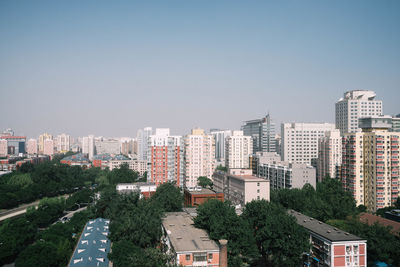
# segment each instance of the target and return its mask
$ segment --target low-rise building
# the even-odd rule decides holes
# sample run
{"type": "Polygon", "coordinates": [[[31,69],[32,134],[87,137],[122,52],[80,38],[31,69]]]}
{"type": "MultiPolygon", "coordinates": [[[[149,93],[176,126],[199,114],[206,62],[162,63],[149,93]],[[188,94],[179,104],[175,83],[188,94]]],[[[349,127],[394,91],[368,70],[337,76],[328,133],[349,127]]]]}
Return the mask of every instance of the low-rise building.
{"type": "Polygon", "coordinates": [[[132,170],[139,173],[139,175],[143,175],[147,170],[147,162],[143,160],[139,160],[135,159],[131,160],[122,160],[114,159],[110,161],[109,160],[108,166],[110,170],[113,170],[114,168],[118,168],[123,164],[127,164],[131,170],[132,170]]]}
{"type": "Polygon", "coordinates": [[[69,165],[70,166],[82,166],[89,167],[91,166],[90,162],[86,156],[84,154],[80,153],[78,154],[73,155],[63,158],[64,159],[60,160],[60,163],[69,165]]]}
{"type": "Polygon", "coordinates": [[[109,261],[107,256],[110,251],[111,243],[107,236],[108,236],[109,232],[109,226],[110,220],[105,219],[101,218],[96,218],[98,219],[91,220],[86,224],[73,254],[71,258],[68,266],[71,267],[95,266],[102,267],[109,267],[109,261]]]}
{"type": "Polygon", "coordinates": [[[270,184],[269,180],[259,178],[252,175],[251,176],[252,170],[231,170],[231,173],[227,173],[222,171],[216,171],[213,175],[213,181],[214,185],[213,188],[218,192],[223,192],[225,200],[229,200],[235,205],[239,205],[244,206],[248,202],[253,200],[257,200],[264,199],[268,201],[270,200],[270,184]]]}
{"type": "Polygon", "coordinates": [[[184,206],[187,207],[194,206],[198,206],[210,199],[217,199],[221,201],[224,201],[224,194],[221,192],[218,193],[212,190],[205,188],[203,188],[199,187],[201,188],[196,188],[193,190],[184,189],[184,206]]]}
{"type": "Polygon", "coordinates": [[[183,266],[198,266],[219,267],[220,250],[218,244],[214,241],[210,239],[206,231],[202,229],[196,228],[193,225],[193,221],[190,215],[185,212],[169,212],[163,219],[162,225],[163,229],[163,236],[162,241],[168,248],[167,253],[172,256],[172,264],[175,264],[183,266]]]}
{"type": "Polygon", "coordinates": [[[367,241],[364,239],[341,230],[298,212],[289,209],[288,213],[296,218],[298,224],[304,227],[310,235],[311,249],[310,253],[304,259],[305,266],[324,266],[328,267],[355,266],[362,267],[367,266],[367,241]]]}
{"type": "Polygon", "coordinates": [[[150,197],[156,192],[156,188],[157,188],[156,184],[152,183],[139,182],[137,183],[123,183],[117,184],[116,189],[118,193],[127,193],[136,192],[140,193],[141,197],[149,198],[150,197]]]}

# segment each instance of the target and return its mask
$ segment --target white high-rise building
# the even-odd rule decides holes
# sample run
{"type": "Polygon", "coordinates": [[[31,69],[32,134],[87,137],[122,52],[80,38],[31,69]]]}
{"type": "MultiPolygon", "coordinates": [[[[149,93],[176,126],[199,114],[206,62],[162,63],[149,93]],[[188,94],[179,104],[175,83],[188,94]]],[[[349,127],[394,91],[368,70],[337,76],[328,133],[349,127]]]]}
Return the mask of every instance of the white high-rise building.
{"type": "Polygon", "coordinates": [[[294,163],[302,163],[311,164],[311,159],[318,159],[318,142],[319,138],[324,137],[326,132],[335,130],[335,125],[330,123],[282,123],[281,128],[282,147],[281,156],[283,161],[288,161],[294,163]]]}
{"type": "Polygon", "coordinates": [[[109,154],[116,155],[120,154],[121,150],[121,146],[119,140],[115,139],[99,138],[101,139],[95,140],[95,147],[96,153],[97,155],[104,154],[109,154]]]}
{"type": "Polygon", "coordinates": [[[60,152],[66,152],[70,150],[71,144],[71,136],[66,134],[60,134],[62,135],[58,135],[56,139],[57,139],[57,151],[60,152]]]}
{"type": "Polygon", "coordinates": [[[89,135],[88,138],[88,154],[89,160],[92,160],[95,154],[95,139],[94,135],[89,135]]]}
{"type": "Polygon", "coordinates": [[[38,154],[38,144],[37,139],[29,139],[27,142],[27,154],[31,155],[38,154]]]}
{"type": "Polygon", "coordinates": [[[210,134],[214,136],[215,144],[215,157],[218,162],[225,162],[225,141],[227,137],[232,135],[232,131],[231,130],[227,130],[211,129],[210,132],[210,134]]]}
{"type": "Polygon", "coordinates": [[[343,98],[339,99],[335,106],[336,118],[336,128],[339,129],[342,135],[346,133],[352,133],[362,131],[359,127],[359,118],[367,117],[372,116],[378,116],[382,115],[383,109],[383,105],[381,100],[375,100],[376,94],[375,92],[366,90],[353,90],[345,93],[343,98]]]}
{"type": "Polygon", "coordinates": [[[51,139],[45,139],[44,142],[44,148],[43,153],[44,155],[48,155],[50,156],[54,155],[54,141],[51,139]]]}
{"type": "Polygon", "coordinates": [[[212,179],[212,175],[214,171],[215,165],[215,143],[213,135],[206,135],[203,129],[192,129],[191,134],[185,137],[185,186],[188,188],[195,188],[198,184],[198,178],[201,176],[205,176],[212,179]]]}
{"type": "Polygon", "coordinates": [[[225,166],[230,169],[248,169],[250,166],[250,156],[253,152],[253,148],[252,137],[243,135],[243,131],[233,131],[232,135],[226,138],[226,151],[225,153],[226,157],[226,161],[225,166]]]}
{"type": "Polygon", "coordinates": [[[139,160],[149,160],[148,158],[149,150],[149,138],[153,133],[152,127],[145,127],[143,130],[141,129],[138,130],[137,135],[137,146],[138,154],[137,156],[139,160]]]}
{"type": "Polygon", "coordinates": [[[82,140],[82,153],[84,154],[88,154],[89,152],[89,137],[83,137],[82,140]]]}
{"type": "Polygon", "coordinates": [[[330,131],[325,133],[325,136],[319,139],[318,155],[317,166],[317,178],[320,183],[328,174],[332,178],[340,178],[340,167],[342,163],[342,140],[339,129],[334,129],[336,130],[330,131]]]}

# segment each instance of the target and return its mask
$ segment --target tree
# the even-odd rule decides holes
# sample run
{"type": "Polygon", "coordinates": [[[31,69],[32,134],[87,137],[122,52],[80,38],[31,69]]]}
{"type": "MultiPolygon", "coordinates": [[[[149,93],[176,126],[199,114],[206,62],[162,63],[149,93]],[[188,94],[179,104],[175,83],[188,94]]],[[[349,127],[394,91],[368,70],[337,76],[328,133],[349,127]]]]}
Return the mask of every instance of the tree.
{"type": "Polygon", "coordinates": [[[274,266],[301,266],[301,254],[304,252],[309,250],[309,236],[302,226],[298,225],[295,218],[289,216],[283,208],[275,204],[268,202],[265,200],[258,200],[247,203],[243,212],[242,217],[249,222],[250,227],[253,231],[254,235],[259,251],[263,258],[264,265],[268,262],[274,266]]]}
{"type": "Polygon", "coordinates": [[[16,267],[23,266],[21,267],[28,266],[39,266],[48,267],[59,266],[59,263],[64,260],[57,254],[57,247],[53,243],[40,241],[31,245],[24,249],[18,257],[15,262],[16,267]]]}
{"type": "Polygon", "coordinates": [[[165,212],[168,212],[181,211],[183,206],[183,195],[178,187],[176,187],[174,183],[169,182],[167,183],[161,184],[161,185],[157,187],[155,194],[151,197],[151,201],[158,206],[165,212]]]}
{"type": "Polygon", "coordinates": [[[199,177],[198,178],[198,183],[201,187],[205,188],[209,188],[212,189],[213,185],[213,184],[212,180],[205,176],[201,176],[199,177]]]}
{"type": "Polygon", "coordinates": [[[108,174],[108,179],[110,184],[115,185],[119,183],[132,183],[137,182],[138,178],[138,173],[130,169],[128,164],[122,164],[119,168],[115,168],[110,172],[108,174]]]}
{"type": "Polygon", "coordinates": [[[217,170],[227,172],[228,171],[227,167],[221,166],[223,165],[218,165],[216,169],[217,170]]]}

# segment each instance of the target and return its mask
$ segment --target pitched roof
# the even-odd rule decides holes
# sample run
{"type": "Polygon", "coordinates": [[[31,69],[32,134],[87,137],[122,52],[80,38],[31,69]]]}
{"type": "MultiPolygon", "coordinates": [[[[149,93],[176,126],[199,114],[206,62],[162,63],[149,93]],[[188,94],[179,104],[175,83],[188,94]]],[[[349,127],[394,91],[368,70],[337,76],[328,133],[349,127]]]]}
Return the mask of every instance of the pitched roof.
{"type": "Polygon", "coordinates": [[[398,236],[400,236],[400,223],[378,216],[366,213],[361,213],[359,217],[359,219],[360,221],[369,225],[373,225],[373,224],[377,223],[381,225],[390,227],[392,228],[391,231],[392,233],[398,236]]]}

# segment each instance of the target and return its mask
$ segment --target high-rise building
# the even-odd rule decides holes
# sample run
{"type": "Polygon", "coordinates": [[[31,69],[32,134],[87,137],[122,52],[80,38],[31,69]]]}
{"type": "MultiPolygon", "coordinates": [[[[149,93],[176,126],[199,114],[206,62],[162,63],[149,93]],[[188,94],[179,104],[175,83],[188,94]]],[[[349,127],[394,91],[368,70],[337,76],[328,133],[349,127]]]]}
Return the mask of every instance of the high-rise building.
{"type": "Polygon", "coordinates": [[[152,127],[146,127],[142,130],[143,129],[139,129],[137,133],[138,159],[140,160],[151,160],[149,159],[148,159],[149,151],[149,138],[153,133],[152,127]]]}
{"type": "Polygon", "coordinates": [[[8,152],[8,148],[7,141],[6,139],[0,139],[0,156],[7,156],[8,152]]]}
{"type": "Polygon", "coordinates": [[[94,135],[89,135],[87,141],[88,139],[88,156],[89,160],[92,160],[94,156],[95,154],[96,156],[95,139],[94,135]]]}
{"type": "Polygon", "coordinates": [[[215,143],[213,135],[206,135],[203,129],[193,129],[190,135],[185,136],[185,177],[184,186],[189,189],[198,186],[198,179],[201,175],[212,179],[212,175],[215,167],[215,143]]]}
{"type": "Polygon", "coordinates": [[[54,141],[51,139],[45,139],[44,142],[43,154],[46,155],[50,156],[54,155],[54,141]]]}
{"type": "Polygon", "coordinates": [[[260,119],[245,121],[241,129],[242,129],[245,136],[251,136],[253,143],[253,153],[260,152],[276,152],[275,128],[275,124],[272,120],[269,114],[264,117],[264,118],[260,119]]]}
{"type": "Polygon", "coordinates": [[[38,154],[38,148],[37,139],[32,139],[34,138],[27,140],[27,153],[31,155],[38,154]]]}
{"type": "Polygon", "coordinates": [[[38,143],[39,154],[44,154],[44,148],[45,140],[49,140],[47,139],[53,140],[53,136],[51,134],[45,133],[39,136],[39,145],[38,143]]]}
{"type": "Polygon", "coordinates": [[[226,146],[225,159],[226,161],[225,166],[230,169],[248,169],[250,166],[250,156],[253,152],[252,137],[243,135],[243,131],[233,131],[233,135],[226,137],[226,146]]]}
{"type": "Polygon", "coordinates": [[[227,137],[232,135],[232,131],[228,130],[211,129],[210,132],[210,134],[214,136],[215,144],[215,158],[218,163],[225,163],[225,141],[227,137]]]}
{"type": "Polygon", "coordinates": [[[109,154],[116,155],[120,154],[121,150],[121,146],[119,140],[115,139],[112,139],[100,138],[96,140],[95,141],[95,154],[109,154]]]}
{"type": "Polygon", "coordinates": [[[170,132],[169,129],[161,128],[157,128],[154,135],[150,135],[148,141],[149,139],[148,149],[149,147],[148,160],[149,163],[148,168],[148,181],[156,184],[157,185],[167,182],[176,182],[176,185],[182,187],[184,178],[184,146],[182,136],[170,136],[170,132]]]}
{"type": "Polygon", "coordinates": [[[282,147],[281,156],[283,161],[288,161],[294,163],[302,163],[311,164],[312,159],[316,159],[318,156],[318,140],[325,135],[325,132],[331,131],[335,130],[335,125],[330,123],[282,123],[281,128],[282,147]]]}
{"type": "Polygon", "coordinates": [[[0,136],[0,139],[4,139],[7,140],[7,154],[10,155],[14,155],[25,154],[26,138],[25,136],[20,136],[6,135],[4,136],[0,136]]]}
{"type": "Polygon", "coordinates": [[[325,136],[319,139],[318,151],[317,168],[317,178],[320,183],[328,174],[332,178],[340,178],[340,168],[342,161],[342,142],[340,132],[337,128],[336,130],[325,132],[325,136]]]}
{"type": "Polygon", "coordinates": [[[400,132],[400,114],[397,115],[392,117],[392,126],[391,131],[396,132],[400,132]]]}
{"type": "Polygon", "coordinates": [[[382,115],[383,109],[381,100],[375,100],[376,94],[375,92],[366,90],[353,90],[345,93],[343,98],[339,99],[335,106],[336,118],[336,128],[339,129],[342,135],[346,133],[353,133],[361,130],[358,124],[358,119],[361,118],[371,116],[378,116],[382,115]]]}
{"type": "Polygon", "coordinates": [[[342,144],[342,165],[341,176],[344,188],[351,192],[356,201],[357,205],[366,205],[369,212],[374,212],[378,209],[393,205],[399,195],[399,190],[398,186],[399,178],[399,145],[400,133],[387,131],[391,126],[391,116],[375,116],[360,119],[360,126],[363,132],[344,134],[342,144]]]}
{"type": "Polygon", "coordinates": [[[57,148],[57,152],[61,152],[64,153],[70,151],[71,143],[71,136],[66,134],[61,134],[56,137],[57,142],[56,146],[57,148]]]}

